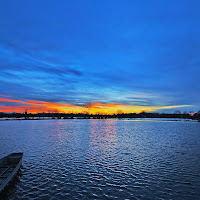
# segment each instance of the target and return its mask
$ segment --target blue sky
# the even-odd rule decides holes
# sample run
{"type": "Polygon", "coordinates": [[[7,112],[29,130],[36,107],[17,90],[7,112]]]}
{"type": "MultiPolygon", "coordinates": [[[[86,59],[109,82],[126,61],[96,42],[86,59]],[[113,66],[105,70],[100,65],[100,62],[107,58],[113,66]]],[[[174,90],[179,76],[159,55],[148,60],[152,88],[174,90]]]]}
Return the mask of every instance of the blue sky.
{"type": "MultiPolygon", "coordinates": [[[[196,0],[178,1],[106,0],[81,0],[33,1],[29,0],[7,1],[0,0],[0,94],[2,98],[6,96],[11,99],[24,100],[28,99],[48,102],[65,103],[80,106],[87,102],[99,102],[107,104],[112,103],[128,105],[161,107],[168,106],[182,106],[177,109],[184,111],[200,111],[200,83],[199,79],[200,71],[200,15],[199,10],[200,2],[196,0]]],[[[1,101],[0,107],[9,106],[18,106],[13,102],[1,101]]],[[[177,108],[172,109],[158,111],[171,112],[177,108]]]]}

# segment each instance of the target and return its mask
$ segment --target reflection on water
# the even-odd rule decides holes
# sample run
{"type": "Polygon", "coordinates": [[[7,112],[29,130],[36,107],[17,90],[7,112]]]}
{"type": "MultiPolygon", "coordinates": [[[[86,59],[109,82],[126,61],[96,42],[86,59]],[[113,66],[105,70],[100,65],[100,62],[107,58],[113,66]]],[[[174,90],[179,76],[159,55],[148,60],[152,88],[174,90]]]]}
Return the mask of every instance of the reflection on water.
{"type": "Polygon", "coordinates": [[[91,138],[90,145],[93,150],[97,148],[97,150],[107,152],[112,149],[115,143],[116,137],[116,121],[112,120],[90,120],[90,133],[91,131],[90,138],[91,138]]]}
{"type": "Polygon", "coordinates": [[[23,166],[19,180],[6,196],[5,199],[118,199],[199,199],[200,193],[200,127],[200,123],[152,121],[110,120],[47,120],[43,121],[1,121],[0,158],[14,151],[24,151],[23,166]]]}

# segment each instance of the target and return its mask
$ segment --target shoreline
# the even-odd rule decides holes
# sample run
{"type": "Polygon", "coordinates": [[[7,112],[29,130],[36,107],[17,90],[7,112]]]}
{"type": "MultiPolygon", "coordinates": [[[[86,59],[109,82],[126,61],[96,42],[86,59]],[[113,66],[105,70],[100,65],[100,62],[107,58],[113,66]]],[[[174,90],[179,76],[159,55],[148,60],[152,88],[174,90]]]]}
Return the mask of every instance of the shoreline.
{"type": "Polygon", "coordinates": [[[68,120],[72,119],[75,120],[79,119],[84,120],[84,119],[89,120],[111,120],[128,121],[165,121],[178,122],[182,121],[180,122],[200,122],[199,120],[195,119],[191,119],[175,118],[80,118],[76,117],[72,118],[55,118],[47,117],[45,118],[3,118],[1,119],[0,117],[0,121],[21,121],[40,120],[68,120]]]}

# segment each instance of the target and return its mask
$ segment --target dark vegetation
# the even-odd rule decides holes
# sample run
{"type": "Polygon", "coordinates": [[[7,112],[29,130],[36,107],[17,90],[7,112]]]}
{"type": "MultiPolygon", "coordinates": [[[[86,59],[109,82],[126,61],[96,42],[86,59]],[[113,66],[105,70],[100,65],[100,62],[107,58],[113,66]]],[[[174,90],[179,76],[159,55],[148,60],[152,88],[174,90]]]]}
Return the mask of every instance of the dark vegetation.
{"type": "Polygon", "coordinates": [[[172,114],[160,113],[149,113],[145,112],[137,113],[120,113],[111,115],[101,114],[89,114],[77,113],[79,114],[71,113],[39,113],[35,114],[24,112],[26,113],[0,113],[0,118],[7,118],[26,119],[43,119],[46,117],[48,117],[54,119],[71,119],[75,118],[84,119],[91,119],[89,118],[97,119],[116,118],[163,118],[175,118],[188,119],[199,120],[200,122],[200,111],[199,111],[196,113],[191,114],[185,112],[183,113],[176,111],[172,114]]]}

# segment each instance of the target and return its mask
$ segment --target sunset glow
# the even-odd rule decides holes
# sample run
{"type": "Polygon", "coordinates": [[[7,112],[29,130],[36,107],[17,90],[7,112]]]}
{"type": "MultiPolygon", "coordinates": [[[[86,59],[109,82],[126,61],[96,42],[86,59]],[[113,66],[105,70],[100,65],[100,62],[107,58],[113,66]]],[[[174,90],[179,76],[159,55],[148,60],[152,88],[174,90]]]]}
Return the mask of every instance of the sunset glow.
{"type": "Polygon", "coordinates": [[[90,108],[86,109],[85,105],[81,106],[71,105],[73,104],[58,103],[46,102],[42,101],[28,100],[21,101],[19,100],[4,98],[0,98],[0,102],[11,103],[18,103],[14,105],[13,106],[9,105],[0,106],[0,112],[4,112],[9,113],[14,112],[18,112],[22,113],[26,110],[30,113],[43,113],[41,112],[50,113],[85,113],[88,111],[89,114],[107,114],[128,113],[139,113],[143,111],[147,112],[151,112],[163,109],[167,109],[185,107],[188,105],[165,106],[161,107],[141,106],[134,105],[114,104],[112,103],[108,104],[97,102],[92,102],[89,107],[90,108]]]}

